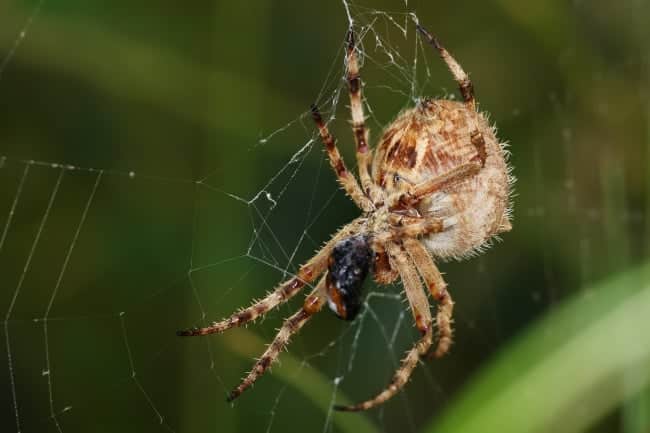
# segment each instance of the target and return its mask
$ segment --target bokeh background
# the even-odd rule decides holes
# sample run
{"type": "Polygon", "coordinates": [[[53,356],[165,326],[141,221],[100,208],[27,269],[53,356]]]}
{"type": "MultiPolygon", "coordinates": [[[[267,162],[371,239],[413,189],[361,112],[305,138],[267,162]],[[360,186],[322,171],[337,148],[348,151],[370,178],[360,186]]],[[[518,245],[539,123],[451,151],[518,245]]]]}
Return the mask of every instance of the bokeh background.
{"type": "Polygon", "coordinates": [[[3,338],[0,347],[0,429],[4,432],[134,432],[423,431],[650,432],[649,272],[645,266],[650,250],[650,5],[648,1],[401,1],[307,2],[293,1],[108,2],[11,0],[0,5],[0,314],[3,338]],[[516,185],[514,230],[484,255],[467,262],[440,264],[457,303],[455,346],[448,357],[419,366],[406,390],[379,410],[359,415],[332,413],[332,403],[364,399],[384,387],[402,354],[416,337],[398,286],[379,288],[369,283],[367,312],[351,325],[323,312],[298,335],[277,366],[232,406],[223,400],[300,299],[283,307],[259,324],[205,339],[177,339],[174,331],[225,316],[291,274],[333,231],[358,213],[335,184],[308,115],[309,103],[319,101],[349,163],[353,158],[343,78],[343,43],[349,22],[346,7],[363,37],[365,93],[373,136],[418,95],[453,96],[456,87],[436,55],[419,46],[406,14],[413,12],[441,39],[472,76],[480,102],[511,146],[516,185]]]}

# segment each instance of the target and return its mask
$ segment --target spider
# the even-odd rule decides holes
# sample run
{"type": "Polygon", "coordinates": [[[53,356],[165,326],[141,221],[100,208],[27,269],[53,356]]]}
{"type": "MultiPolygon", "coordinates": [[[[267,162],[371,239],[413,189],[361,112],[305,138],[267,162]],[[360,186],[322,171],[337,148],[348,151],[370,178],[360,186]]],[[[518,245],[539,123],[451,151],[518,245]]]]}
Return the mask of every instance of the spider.
{"type": "Polygon", "coordinates": [[[287,301],[320,276],[320,280],[305,300],[301,309],[285,320],[275,338],[245,378],[226,398],[231,402],[263,375],[287,345],[291,336],[299,331],[311,317],[327,305],[340,319],[353,320],[362,307],[362,285],[370,272],[378,284],[388,284],[400,277],[417,328],[422,336],[407,353],[387,387],[369,400],[350,406],[334,406],[339,411],[364,411],[385,402],[401,390],[410,377],[420,358],[426,355],[440,357],[447,353],[452,341],[452,314],[454,303],[433,258],[465,258],[485,247],[495,235],[511,230],[509,203],[510,177],[504,148],[484,115],[477,111],[472,84],[468,76],[435,36],[416,23],[422,38],[436,49],[459,86],[463,101],[424,98],[418,101],[414,107],[404,110],[384,131],[375,150],[370,148],[361,93],[361,84],[355,39],[352,29],[348,31],[346,53],[346,77],[349,90],[352,130],[355,143],[359,180],[347,169],[334,140],[316,105],[312,105],[311,112],[333,169],[342,187],[364,214],[339,230],[311,259],[301,266],[294,277],[282,283],[264,298],[222,320],[205,327],[179,331],[181,336],[197,336],[223,332],[233,327],[247,324],[287,301]],[[438,305],[436,317],[437,343],[432,352],[434,323],[422,282],[438,305]]]}

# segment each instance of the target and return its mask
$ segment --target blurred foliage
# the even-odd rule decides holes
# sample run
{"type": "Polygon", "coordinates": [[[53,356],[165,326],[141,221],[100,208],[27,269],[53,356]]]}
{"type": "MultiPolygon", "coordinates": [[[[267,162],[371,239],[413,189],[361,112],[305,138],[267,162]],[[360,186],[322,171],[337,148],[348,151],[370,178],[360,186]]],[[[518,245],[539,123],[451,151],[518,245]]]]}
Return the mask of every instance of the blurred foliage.
{"type": "Polygon", "coordinates": [[[449,408],[429,432],[444,432],[452,430],[467,432],[499,431],[504,432],[583,432],[620,405],[640,394],[644,399],[639,419],[622,421],[623,431],[644,431],[648,426],[648,406],[647,396],[650,391],[650,343],[645,335],[650,326],[650,266],[646,266],[610,280],[596,288],[588,288],[554,311],[521,336],[474,380],[455,405],[449,408]]]}
{"type": "MultiPolygon", "coordinates": [[[[104,431],[417,431],[469,431],[516,419],[518,431],[648,432],[647,355],[642,335],[647,326],[647,274],[635,267],[648,261],[650,249],[650,3],[644,0],[602,1],[359,1],[350,3],[358,26],[371,22],[401,56],[397,61],[407,70],[413,59],[413,33],[404,36],[373,9],[399,17],[411,10],[438,35],[471,74],[482,110],[489,111],[501,138],[510,142],[517,181],[514,230],[484,256],[466,262],[440,264],[456,300],[456,342],[449,357],[420,367],[405,391],[379,411],[358,415],[331,413],[331,404],[365,398],[383,387],[415,335],[401,303],[377,297],[371,300],[372,312],[350,326],[322,313],[300,333],[277,367],[231,408],[222,400],[299,300],[271,314],[263,323],[219,337],[179,341],[174,330],[223,316],[262,293],[295,268],[340,225],[354,217],[357,211],[338,189],[318,144],[304,147],[315,135],[306,111],[313,100],[326,105],[342,84],[342,45],[348,24],[343,2],[200,1],[187,5],[164,0],[156,3],[13,0],[0,5],[0,225],[7,228],[0,251],[0,301],[6,345],[0,350],[1,431],[16,431],[16,409],[22,431],[104,431]],[[6,223],[22,178],[24,184],[10,224],[6,223]],[[78,227],[82,229],[66,266],[64,261],[78,227]],[[103,170],[97,192],[90,198],[99,170],[103,170]],[[87,203],[90,209],[82,228],[79,221],[87,203]],[[17,409],[11,392],[15,382],[17,409]],[[60,188],[52,194],[62,172],[60,188]]],[[[371,32],[363,41],[368,57],[362,70],[373,138],[410,101],[411,82],[383,58],[371,32]]],[[[418,54],[418,93],[437,95],[454,93],[454,83],[433,53],[418,54]]],[[[331,126],[348,161],[353,159],[344,91],[331,126]]],[[[368,291],[397,293],[400,287],[372,288],[368,291]]]]}

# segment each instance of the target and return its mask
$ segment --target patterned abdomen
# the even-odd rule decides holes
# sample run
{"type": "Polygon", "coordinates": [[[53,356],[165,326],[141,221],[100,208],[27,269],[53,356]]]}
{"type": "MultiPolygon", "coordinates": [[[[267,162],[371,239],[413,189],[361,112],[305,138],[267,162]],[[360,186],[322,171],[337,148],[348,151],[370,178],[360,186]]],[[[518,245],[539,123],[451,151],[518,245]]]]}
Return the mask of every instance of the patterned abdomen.
{"type": "Polygon", "coordinates": [[[384,133],[379,143],[373,162],[373,180],[387,191],[388,195],[398,191],[405,191],[408,187],[445,174],[451,170],[478,158],[477,149],[470,139],[471,133],[478,127],[484,138],[486,155],[485,164],[477,174],[430,195],[419,204],[418,209],[422,216],[430,216],[443,219],[445,228],[442,233],[432,234],[422,239],[427,247],[435,256],[443,258],[462,258],[479,251],[494,235],[510,229],[508,204],[511,179],[508,174],[504,145],[499,143],[494,130],[482,115],[468,110],[464,104],[447,100],[423,100],[415,107],[402,112],[384,133]]]}

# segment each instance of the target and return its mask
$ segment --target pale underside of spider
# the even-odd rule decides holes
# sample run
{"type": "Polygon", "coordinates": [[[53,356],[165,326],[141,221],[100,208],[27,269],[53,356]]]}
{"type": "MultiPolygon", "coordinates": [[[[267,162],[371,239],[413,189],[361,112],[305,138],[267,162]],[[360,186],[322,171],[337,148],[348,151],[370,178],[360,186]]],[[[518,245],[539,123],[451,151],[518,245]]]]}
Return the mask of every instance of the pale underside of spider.
{"type": "Polygon", "coordinates": [[[448,351],[452,341],[452,312],[454,303],[433,258],[464,258],[482,249],[494,236],[511,229],[509,205],[510,177],[504,147],[497,139],[495,130],[477,109],[472,84],[467,74],[435,37],[418,25],[419,32],[440,54],[459,86],[464,101],[422,99],[413,107],[402,112],[385,130],[376,148],[370,149],[362,100],[358,58],[352,29],[348,35],[346,62],[353,135],[356,145],[359,181],[347,168],[331,135],[316,106],[312,106],[312,113],[338,181],[363,214],[342,228],[289,280],[282,283],[265,297],[225,319],[205,327],[180,331],[178,335],[195,336],[223,332],[233,327],[245,325],[293,297],[304,287],[322,276],[297,313],[287,318],[273,341],[240,384],[227,397],[231,402],[255,382],[274,362],[296,332],[327,303],[338,317],[351,321],[362,305],[361,287],[366,276],[370,271],[378,284],[388,284],[400,277],[417,328],[422,336],[403,359],[388,386],[373,398],[351,406],[336,406],[337,410],[352,411],[366,410],[388,400],[404,386],[422,356],[441,357],[448,351]],[[432,351],[434,323],[423,282],[438,306],[435,321],[438,343],[432,351]]]}

